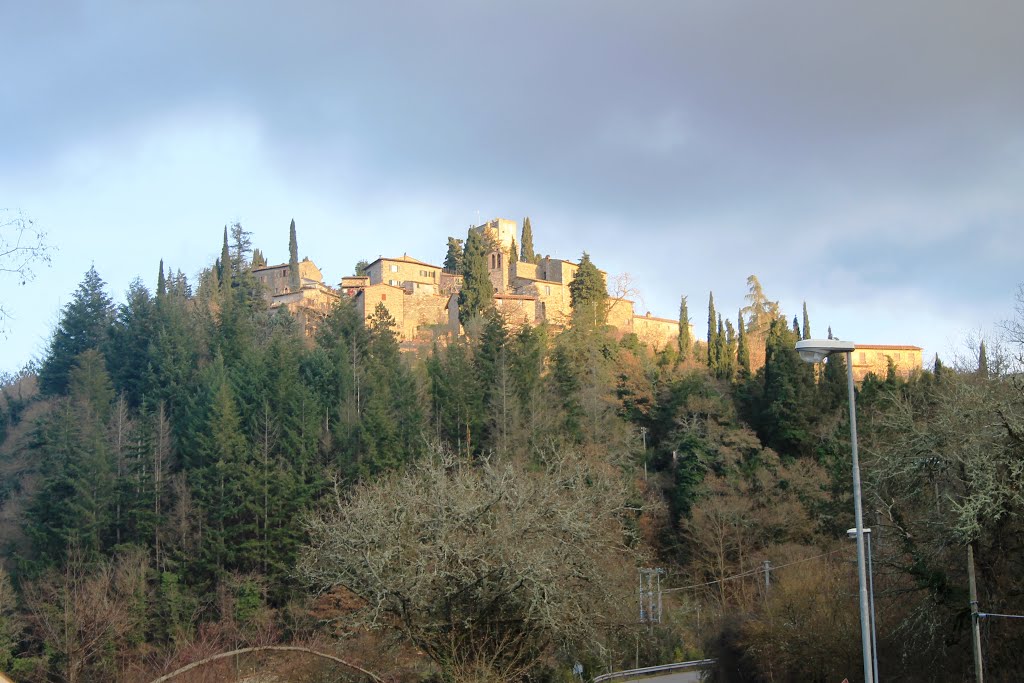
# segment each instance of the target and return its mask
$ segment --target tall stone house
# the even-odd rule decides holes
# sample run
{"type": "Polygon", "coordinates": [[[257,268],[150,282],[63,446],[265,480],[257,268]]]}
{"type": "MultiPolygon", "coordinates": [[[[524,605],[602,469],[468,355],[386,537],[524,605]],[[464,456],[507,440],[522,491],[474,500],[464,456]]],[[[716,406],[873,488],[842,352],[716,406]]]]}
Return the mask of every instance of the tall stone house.
{"type": "Polygon", "coordinates": [[[298,264],[299,276],[299,287],[296,291],[291,288],[288,263],[252,269],[253,275],[262,284],[268,307],[272,310],[286,308],[304,328],[307,337],[313,337],[320,322],[340,299],[339,292],[324,283],[322,273],[312,261],[307,258],[298,264]]]}

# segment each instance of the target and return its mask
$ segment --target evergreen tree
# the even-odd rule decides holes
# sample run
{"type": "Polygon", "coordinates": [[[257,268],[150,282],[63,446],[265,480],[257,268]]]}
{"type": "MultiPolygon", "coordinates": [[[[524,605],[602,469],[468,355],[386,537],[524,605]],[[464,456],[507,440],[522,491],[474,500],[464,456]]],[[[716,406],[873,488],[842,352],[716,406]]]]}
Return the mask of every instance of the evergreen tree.
{"type": "Polygon", "coordinates": [[[715,355],[716,351],[717,323],[718,317],[715,308],[713,296],[713,291],[709,296],[707,327],[707,366],[713,371],[717,365],[717,360],[715,355]]]}
{"type": "Polygon", "coordinates": [[[108,366],[115,385],[134,409],[140,406],[153,381],[151,349],[154,342],[155,328],[155,302],[139,278],[132,282],[126,295],[125,303],[118,307],[117,313],[109,332],[108,366]]]}
{"type": "Polygon", "coordinates": [[[806,340],[811,338],[811,330],[809,321],[809,317],[807,309],[806,300],[803,303],[803,320],[802,339],[806,340]]]}
{"type": "Polygon", "coordinates": [[[234,222],[231,227],[231,264],[232,274],[236,276],[240,275],[250,267],[248,256],[252,252],[251,232],[245,230],[239,222],[234,222]]]}
{"type": "Polygon", "coordinates": [[[693,342],[690,332],[690,323],[687,304],[687,296],[681,296],[679,314],[677,345],[678,351],[678,359],[680,363],[685,363],[688,359],[692,348],[693,342]]]}
{"type": "Polygon", "coordinates": [[[360,259],[355,265],[354,270],[354,276],[367,276],[367,269],[369,266],[369,262],[364,259],[360,259]]]}
{"type": "Polygon", "coordinates": [[[446,272],[457,275],[463,274],[463,240],[448,236],[447,251],[443,264],[443,268],[446,272]]]}
{"type": "Polygon", "coordinates": [[[294,219],[292,219],[290,224],[289,233],[289,258],[288,267],[289,289],[294,292],[300,291],[301,285],[299,267],[296,228],[294,219]]]}
{"type": "Polygon", "coordinates": [[[831,326],[828,326],[828,333],[827,331],[828,336],[827,338],[831,340],[832,339],[834,339],[832,330],[831,326]]]}
{"type": "Polygon", "coordinates": [[[263,268],[267,266],[267,260],[265,256],[260,249],[256,248],[253,250],[252,263],[252,268],[263,268]]]}
{"type": "Polygon", "coordinates": [[[794,315],[792,326],[792,330],[796,338],[800,340],[800,326],[798,318],[794,315]]]}
{"type": "Polygon", "coordinates": [[[570,302],[574,326],[582,326],[586,329],[600,329],[605,323],[608,309],[607,302],[608,296],[603,275],[591,261],[587,253],[583,252],[579,266],[569,285],[570,295],[570,302]]]}
{"type": "Polygon", "coordinates": [[[479,231],[472,230],[468,233],[463,257],[464,281],[458,300],[459,316],[460,321],[464,326],[471,319],[486,311],[493,305],[494,291],[494,286],[490,278],[487,262],[484,240],[479,231]]]}
{"type": "Polygon", "coordinates": [[[166,281],[164,273],[164,266],[163,259],[160,259],[158,278],[157,289],[157,296],[160,297],[164,296],[166,293],[166,281]]]}
{"type": "Polygon", "coordinates": [[[981,340],[979,347],[978,362],[977,375],[982,378],[989,378],[989,372],[986,349],[984,340],[981,340]]]}
{"type": "Polygon", "coordinates": [[[516,275],[516,271],[518,259],[518,255],[514,239],[513,240],[508,253],[508,260],[507,267],[508,275],[507,279],[509,288],[513,288],[513,282],[516,275]]]}
{"type": "Polygon", "coordinates": [[[104,290],[104,283],[93,266],[89,268],[71,300],[63,309],[61,318],[50,342],[47,355],[41,366],[39,374],[40,390],[47,395],[67,393],[69,374],[76,358],[86,350],[103,348],[106,341],[113,312],[112,302],[104,290]]]}
{"type": "Polygon", "coordinates": [[[747,319],[747,333],[764,339],[771,322],[780,315],[780,309],[777,301],[768,300],[758,279],[755,275],[751,275],[747,278],[748,294],[744,296],[749,303],[742,310],[747,319]]]}
{"type": "Polygon", "coordinates": [[[224,228],[221,255],[218,263],[217,272],[219,284],[222,291],[230,291],[232,282],[232,273],[230,253],[228,238],[228,229],[226,224],[224,228]]]}
{"type": "Polygon", "coordinates": [[[751,374],[751,369],[750,356],[747,338],[742,312],[738,312],[737,335],[737,359],[738,375],[740,379],[748,379],[751,374]]]}
{"type": "Polygon", "coordinates": [[[529,263],[535,263],[538,257],[534,250],[532,228],[530,218],[526,217],[523,221],[522,234],[522,243],[521,247],[520,260],[529,263]]]}
{"type": "Polygon", "coordinates": [[[736,369],[738,349],[738,341],[736,335],[736,331],[730,320],[725,319],[725,349],[723,363],[723,377],[731,381],[736,376],[736,369]]]}

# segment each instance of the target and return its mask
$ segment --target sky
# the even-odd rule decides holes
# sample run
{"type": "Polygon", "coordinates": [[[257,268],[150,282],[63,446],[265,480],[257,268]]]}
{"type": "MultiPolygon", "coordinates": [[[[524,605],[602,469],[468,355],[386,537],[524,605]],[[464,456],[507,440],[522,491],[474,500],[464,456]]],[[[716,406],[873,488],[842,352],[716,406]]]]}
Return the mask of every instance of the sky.
{"type": "Polygon", "coordinates": [[[827,333],[859,343],[912,344],[945,358],[963,351],[964,339],[992,334],[1013,312],[1017,287],[1024,279],[1024,89],[1022,85],[1024,2],[915,0],[849,3],[742,0],[541,1],[439,0],[423,2],[96,1],[0,4],[0,210],[19,213],[46,231],[52,262],[24,285],[0,272],[0,302],[8,313],[0,343],[0,371],[12,371],[45,354],[49,334],[87,269],[94,265],[118,303],[136,276],[154,288],[159,260],[193,277],[218,256],[224,224],[240,221],[272,263],[287,260],[288,222],[296,220],[299,248],[335,283],[361,259],[407,254],[439,265],[449,236],[464,237],[468,226],[496,217],[531,220],[537,252],[575,261],[584,250],[609,275],[627,274],[638,312],[676,319],[684,295],[697,336],[705,335],[709,291],[719,310],[735,320],[752,273],[791,318],[806,300],[814,337],[827,333]]]}

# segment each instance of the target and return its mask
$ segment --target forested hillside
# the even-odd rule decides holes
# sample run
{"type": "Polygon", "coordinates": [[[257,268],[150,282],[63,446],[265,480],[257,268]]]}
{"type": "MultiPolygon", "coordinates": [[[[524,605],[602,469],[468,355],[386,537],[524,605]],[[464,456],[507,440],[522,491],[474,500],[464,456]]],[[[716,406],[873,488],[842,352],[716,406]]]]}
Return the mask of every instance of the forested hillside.
{"type": "MultiPolygon", "coordinates": [[[[800,362],[793,343],[810,334],[810,316],[790,320],[753,280],[747,306],[734,321],[720,317],[710,299],[708,340],[692,341],[685,323],[677,346],[651,350],[629,335],[617,340],[603,324],[604,292],[582,277],[573,287],[574,324],[569,329],[511,328],[486,304],[469,312],[468,337],[402,354],[386,309],[379,307],[366,326],[344,298],[310,340],[287,312],[269,313],[252,269],[249,237],[239,228],[220,258],[194,282],[159,265],[152,289],[138,279],[116,306],[99,273],[90,268],[64,310],[42,363],[4,381],[0,424],[0,669],[24,681],[147,681],[201,658],[239,648],[292,644],[341,658],[390,681],[570,680],[575,661],[590,674],[705,655],[719,658],[722,680],[839,680],[860,677],[855,557],[845,530],[853,525],[845,365],[837,358],[817,367],[800,362]],[[661,622],[639,624],[638,569],[664,567],[661,622]]],[[[868,376],[858,392],[866,522],[873,530],[880,669],[891,680],[958,680],[971,672],[965,546],[973,542],[984,611],[1024,614],[1021,517],[1024,506],[1024,397],[1018,376],[1021,326],[1012,323],[997,363],[982,352],[978,368],[935,367],[906,379],[868,376]]],[[[324,658],[261,651],[199,667],[176,680],[224,680],[257,668],[286,680],[368,680],[367,675],[324,658]]],[[[1015,619],[984,622],[985,665],[997,680],[1020,667],[1024,636],[1015,619]]]]}

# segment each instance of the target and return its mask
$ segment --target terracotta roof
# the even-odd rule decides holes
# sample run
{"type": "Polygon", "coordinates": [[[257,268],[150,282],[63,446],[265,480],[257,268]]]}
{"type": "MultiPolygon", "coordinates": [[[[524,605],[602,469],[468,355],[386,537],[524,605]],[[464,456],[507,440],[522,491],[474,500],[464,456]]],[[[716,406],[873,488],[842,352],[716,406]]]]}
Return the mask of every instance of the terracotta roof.
{"type": "Polygon", "coordinates": [[[537,297],[532,295],[502,294],[497,294],[493,294],[495,299],[501,299],[524,300],[532,300],[536,301],[537,297]]]}
{"type": "Polygon", "coordinates": [[[372,265],[380,261],[391,261],[411,263],[441,270],[441,267],[418,260],[407,255],[403,255],[402,257],[390,258],[380,257],[368,265],[372,265]]]}
{"type": "Polygon", "coordinates": [[[678,324],[679,320],[663,318],[653,316],[649,315],[634,315],[633,318],[636,319],[642,319],[655,321],[667,323],[678,324]]]}
{"type": "Polygon", "coordinates": [[[906,345],[890,345],[868,344],[856,344],[855,346],[856,350],[907,350],[922,351],[921,347],[906,345]]]}

